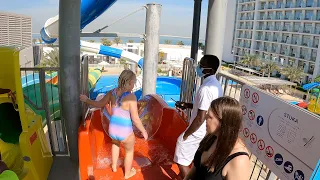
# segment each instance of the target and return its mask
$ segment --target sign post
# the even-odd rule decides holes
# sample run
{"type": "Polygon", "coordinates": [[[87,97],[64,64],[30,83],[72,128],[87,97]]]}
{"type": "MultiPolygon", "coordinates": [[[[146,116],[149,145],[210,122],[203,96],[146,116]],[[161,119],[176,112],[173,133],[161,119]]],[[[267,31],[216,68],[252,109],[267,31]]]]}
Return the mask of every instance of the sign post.
{"type": "Polygon", "coordinates": [[[320,125],[320,118],[309,112],[297,106],[288,103],[276,97],[257,88],[246,85],[244,85],[242,89],[240,101],[243,113],[243,130],[240,134],[246,144],[248,149],[275,174],[282,180],[301,180],[308,179],[311,177],[318,160],[320,159],[320,133],[319,129],[320,125]]]}

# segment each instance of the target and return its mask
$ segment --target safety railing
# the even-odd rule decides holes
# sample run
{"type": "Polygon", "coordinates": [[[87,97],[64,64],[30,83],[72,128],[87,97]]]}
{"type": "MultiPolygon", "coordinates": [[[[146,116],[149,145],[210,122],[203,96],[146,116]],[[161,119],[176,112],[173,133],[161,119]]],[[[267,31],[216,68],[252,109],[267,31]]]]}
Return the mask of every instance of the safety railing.
{"type": "MultiPolygon", "coordinates": [[[[239,101],[240,99],[241,89],[244,84],[245,86],[245,83],[240,80],[235,79],[227,75],[222,73],[218,73],[217,77],[221,84],[223,89],[224,96],[228,96],[236,99],[239,101]]],[[[267,167],[267,166],[262,163],[255,155],[251,153],[250,155],[251,169],[252,167],[250,178],[250,180],[257,180],[261,179],[270,180],[274,180],[277,178],[267,167]]]]}
{"type": "MultiPolygon", "coordinates": [[[[89,72],[88,63],[90,58],[93,58],[93,56],[89,56],[86,55],[82,56],[81,71],[81,85],[80,83],[81,91],[80,89],[81,94],[87,95],[89,97],[88,78],[88,70],[89,72]]],[[[82,103],[82,125],[86,126],[85,125],[85,121],[86,115],[88,112],[88,105],[86,103],[82,103]]]]}
{"type": "MultiPolygon", "coordinates": [[[[182,81],[180,91],[180,101],[188,103],[192,103],[193,101],[193,95],[195,91],[196,79],[197,79],[196,76],[195,66],[196,62],[194,59],[190,58],[185,58],[183,64],[182,81]]],[[[191,111],[189,108],[186,112],[188,118],[188,120],[191,115],[191,111]]]]}
{"type": "Polygon", "coordinates": [[[60,73],[59,68],[55,67],[48,67],[40,68],[37,67],[33,68],[20,68],[22,86],[24,95],[25,103],[38,115],[42,116],[43,124],[43,128],[45,133],[53,155],[68,155],[68,148],[66,138],[65,124],[63,119],[61,116],[61,108],[60,85],[58,79],[60,73]]]}

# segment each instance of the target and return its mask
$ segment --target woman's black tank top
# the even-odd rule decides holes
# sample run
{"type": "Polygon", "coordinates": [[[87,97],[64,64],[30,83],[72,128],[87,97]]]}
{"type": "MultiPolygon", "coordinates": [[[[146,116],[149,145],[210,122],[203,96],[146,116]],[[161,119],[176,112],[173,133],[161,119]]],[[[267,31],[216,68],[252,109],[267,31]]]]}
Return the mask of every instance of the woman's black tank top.
{"type": "Polygon", "coordinates": [[[238,152],[231,155],[227,157],[226,161],[223,164],[222,168],[218,169],[216,173],[216,170],[213,171],[215,172],[209,172],[207,167],[202,165],[201,163],[201,159],[202,153],[203,152],[197,151],[195,155],[194,162],[194,166],[196,167],[196,171],[193,179],[202,180],[224,180],[224,178],[222,174],[222,171],[225,166],[226,165],[233,159],[238,156],[242,155],[246,155],[249,156],[248,153],[244,152],[238,152]]]}

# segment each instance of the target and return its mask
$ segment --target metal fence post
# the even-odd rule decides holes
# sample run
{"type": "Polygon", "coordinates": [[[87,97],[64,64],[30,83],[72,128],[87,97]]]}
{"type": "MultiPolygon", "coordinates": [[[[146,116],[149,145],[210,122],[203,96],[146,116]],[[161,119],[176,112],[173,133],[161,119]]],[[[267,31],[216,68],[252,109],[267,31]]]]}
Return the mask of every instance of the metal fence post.
{"type": "Polygon", "coordinates": [[[51,125],[50,112],[48,101],[48,98],[46,90],[45,75],[45,71],[42,67],[41,69],[40,67],[39,72],[40,89],[42,104],[43,109],[44,107],[46,118],[46,123],[48,127],[49,138],[50,142],[51,150],[53,155],[57,155],[56,154],[53,142],[53,136],[51,131],[52,129],[51,125]]]}

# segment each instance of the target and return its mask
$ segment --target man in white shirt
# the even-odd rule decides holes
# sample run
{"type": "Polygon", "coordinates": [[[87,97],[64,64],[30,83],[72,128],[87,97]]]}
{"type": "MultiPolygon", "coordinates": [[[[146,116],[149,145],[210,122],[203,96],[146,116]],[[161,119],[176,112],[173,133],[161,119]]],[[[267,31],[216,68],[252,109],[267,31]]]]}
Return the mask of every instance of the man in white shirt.
{"type": "Polygon", "coordinates": [[[222,88],[220,83],[217,79],[215,75],[219,67],[220,63],[219,59],[213,55],[204,55],[200,61],[197,67],[197,76],[204,78],[203,83],[198,90],[194,99],[193,104],[178,101],[175,106],[180,109],[192,108],[192,111],[188,127],[178,138],[175,151],[174,160],[179,166],[181,176],[185,177],[191,169],[189,167],[193,160],[200,143],[206,134],[206,128],[205,117],[208,110],[212,101],[218,98],[223,96],[222,88]]]}

